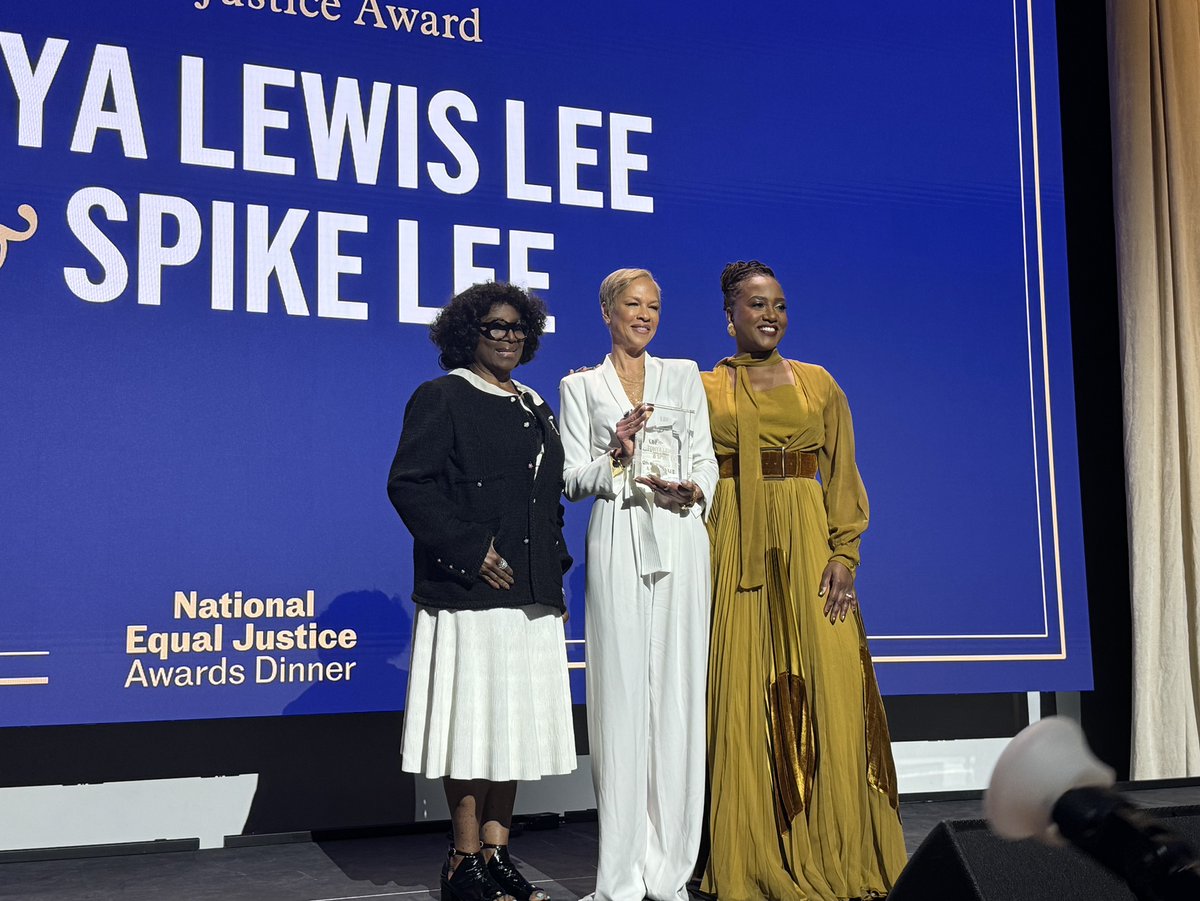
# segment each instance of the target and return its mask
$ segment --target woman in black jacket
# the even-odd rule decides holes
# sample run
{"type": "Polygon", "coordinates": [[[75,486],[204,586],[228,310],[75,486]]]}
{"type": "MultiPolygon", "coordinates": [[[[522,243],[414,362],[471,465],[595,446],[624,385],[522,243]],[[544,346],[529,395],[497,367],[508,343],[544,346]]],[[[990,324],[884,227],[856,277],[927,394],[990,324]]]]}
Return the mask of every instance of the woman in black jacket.
{"type": "Polygon", "coordinates": [[[570,772],[576,765],[564,636],[562,574],[572,565],[562,535],[563,450],[553,414],[537,393],[512,379],[512,369],[534,357],[546,320],[541,300],[510,284],[489,283],[471,287],[451,300],[430,328],[447,375],[420,385],[409,401],[388,484],[389,497],[414,538],[414,601],[417,605],[403,741],[403,770],[443,780],[454,827],[454,847],[442,871],[442,901],[473,901],[508,897],[546,901],[548,895],[521,877],[506,854],[517,781],[570,772]]]}

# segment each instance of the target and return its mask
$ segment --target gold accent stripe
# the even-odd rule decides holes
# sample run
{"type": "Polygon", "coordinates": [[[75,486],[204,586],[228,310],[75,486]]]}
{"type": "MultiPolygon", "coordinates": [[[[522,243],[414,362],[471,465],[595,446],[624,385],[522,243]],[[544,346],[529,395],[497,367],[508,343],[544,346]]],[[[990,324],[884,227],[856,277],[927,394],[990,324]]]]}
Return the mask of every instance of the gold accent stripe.
{"type": "MultiPolygon", "coordinates": [[[[867,780],[869,785],[887,796],[891,807],[898,812],[898,781],[891,749],[890,735],[885,712],[876,680],[870,653],[864,641],[860,636],[860,662],[862,671],[864,727],[867,767],[867,780]]],[[[861,619],[858,626],[862,637],[861,619]]]]}
{"type": "Polygon", "coordinates": [[[1065,660],[1068,656],[1065,651],[1061,653],[1047,654],[948,655],[928,656],[907,656],[873,657],[874,663],[925,663],[990,661],[994,662],[1013,661],[1042,661],[1065,660]]]}
{"type": "Polygon", "coordinates": [[[1028,234],[1028,218],[1026,196],[1026,166],[1022,125],[1024,112],[1021,100],[1020,33],[1017,1],[1013,0],[1013,38],[1018,125],[1017,129],[1021,218],[1023,275],[1028,371],[1029,403],[1033,463],[1036,522],[1038,540],[1040,585],[1043,601],[1043,637],[1049,637],[1045,556],[1045,537],[1042,521],[1043,499],[1039,458],[1038,425],[1036,413],[1035,377],[1031,320],[1029,247],[1028,234]]]}
{"type": "Polygon", "coordinates": [[[50,682],[48,677],[29,677],[25,678],[0,678],[0,687],[7,686],[21,686],[46,685],[50,682]]]}
{"type": "MultiPolygon", "coordinates": [[[[1059,632],[1059,653],[1039,654],[904,656],[875,656],[874,663],[1049,661],[1067,659],[1061,552],[1052,417],[1046,302],[1044,240],[1040,172],[1040,153],[1036,91],[1036,72],[1032,0],[1026,0],[1026,34],[1028,55],[1034,207],[1042,359],[1041,366],[1046,424],[1047,471],[1049,484],[1052,543],[1059,632]]],[[[1018,0],[1013,0],[1014,54],[1017,60],[1018,116],[1018,152],[1020,163],[1023,246],[1026,263],[1026,310],[1029,306],[1027,227],[1025,215],[1024,162],[1020,100],[1020,79],[1018,29],[1018,0]]],[[[1010,635],[868,636],[870,641],[922,638],[929,640],[975,640],[1049,638],[1045,578],[1045,553],[1039,559],[1043,589],[1043,613],[1044,635],[1010,635]]],[[[1038,475],[1036,428],[1035,423],[1034,442],[1035,491],[1038,498],[1037,524],[1040,549],[1042,542],[1040,479],[1038,475]]],[[[1031,414],[1033,410],[1032,344],[1029,353],[1031,372],[1031,414]]]]}
{"type": "Polygon", "coordinates": [[[1012,633],[980,634],[926,634],[869,636],[869,641],[908,640],[914,641],[921,640],[933,641],[938,640],[1003,640],[1026,639],[1043,639],[1048,637],[1048,632],[1041,633],[1028,633],[1024,634],[1012,633]]]}
{"type": "Polygon", "coordinates": [[[775,788],[774,796],[777,827],[781,835],[788,833],[793,820],[805,810],[811,797],[815,770],[815,741],[804,680],[795,673],[779,673],[768,689],[770,724],[770,738],[775,788]]]}
{"type": "Polygon", "coordinates": [[[798,642],[802,631],[790,588],[788,574],[779,550],[772,548],[764,567],[765,579],[762,589],[766,602],[771,638],[774,679],[765,686],[769,710],[769,740],[772,759],[774,805],[779,835],[787,834],[794,819],[806,810],[810,800],[816,765],[817,749],[801,659],[798,652],[798,642]]]}
{"type": "Polygon", "coordinates": [[[1052,419],[1047,326],[1040,171],[1040,156],[1037,121],[1037,101],[1032,0],[1027,0],[1027,33],[1028,37],[1032,147],[1036,228],[1038,255],[1038,276],[1041,322],[1042,355],[1050,502],[1060,634],[1060,652],[1066,657],[1065,614],[1063,602],[1057,494],[1054,461],[1055,457],[1052,419]]]}

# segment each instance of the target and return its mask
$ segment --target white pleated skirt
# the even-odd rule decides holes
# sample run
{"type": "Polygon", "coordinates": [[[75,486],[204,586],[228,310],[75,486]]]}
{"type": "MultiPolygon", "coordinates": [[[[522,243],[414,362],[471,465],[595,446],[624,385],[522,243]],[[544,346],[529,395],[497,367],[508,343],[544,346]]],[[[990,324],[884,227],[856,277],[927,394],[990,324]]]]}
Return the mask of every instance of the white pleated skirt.
{"type": "Polygon", "coordinates": [[[532,605],[524,607],[481,610],[448,610],[417,606],[402,744],[402,769],[431,778],[482,779],[498,782],[515,780],[532,781],[544,776],[569,773],[577,767],[563,623],[558,611],[548,606],[532,605]]]}

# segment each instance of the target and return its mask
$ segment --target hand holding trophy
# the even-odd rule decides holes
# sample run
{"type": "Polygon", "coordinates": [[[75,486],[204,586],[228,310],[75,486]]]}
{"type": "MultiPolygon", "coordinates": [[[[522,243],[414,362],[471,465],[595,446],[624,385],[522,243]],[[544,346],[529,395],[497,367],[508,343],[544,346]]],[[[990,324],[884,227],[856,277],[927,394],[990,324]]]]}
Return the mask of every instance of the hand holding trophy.
{"type": "Polygon", "coordinates": [[[656,503],[676,511],[687,510],[703,497],[702,491],[690,479],[690,426],[688,421],[691,411],[667,405],[658,404],[651,407],[657,415],[651,421],[647,420],[634,438],[633,472],[637,482],[648,487],[654,492],[656,503]]]}

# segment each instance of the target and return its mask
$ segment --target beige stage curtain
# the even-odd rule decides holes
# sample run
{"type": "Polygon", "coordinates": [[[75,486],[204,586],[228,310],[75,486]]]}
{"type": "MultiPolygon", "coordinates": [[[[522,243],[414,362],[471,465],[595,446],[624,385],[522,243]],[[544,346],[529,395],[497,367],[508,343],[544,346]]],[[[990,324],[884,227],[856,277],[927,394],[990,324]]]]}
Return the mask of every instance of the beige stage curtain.
{"type": "Polygon", "coordinates": [[[1197,585],[1200,562],[1200,0],[1108,0],[1109,74],[1112,111],[1115,215],[1122,333],[1123,401],[1134,648],[1132,777],[1139,780],[1200,775],[1200,592],[1197,585]]]}

